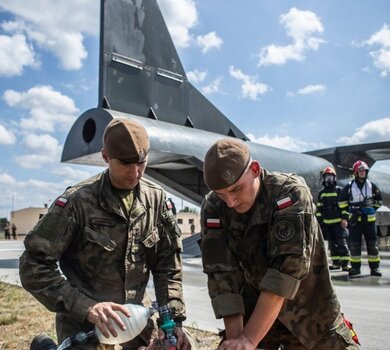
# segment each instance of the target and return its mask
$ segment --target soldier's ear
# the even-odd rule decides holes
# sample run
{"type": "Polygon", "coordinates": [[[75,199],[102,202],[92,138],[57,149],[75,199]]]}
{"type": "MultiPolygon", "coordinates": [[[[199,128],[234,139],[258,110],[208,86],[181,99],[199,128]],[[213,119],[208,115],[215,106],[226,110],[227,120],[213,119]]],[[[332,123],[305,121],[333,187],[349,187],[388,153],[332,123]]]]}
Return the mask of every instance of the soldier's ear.
{"type": "Polygon", "coordinates": [[[109,161],[106,153],[104,149],[102,148],[101,152],[103,160],[107,163],[109,163],[109,161]]]}
{"type": "Polygon", "coordinates": [[[253,173],[255,177],[258,177],[260,174],[261,170],[259,162],[255,160],[254,159],[250,165],[251,172],[253,173]]]}

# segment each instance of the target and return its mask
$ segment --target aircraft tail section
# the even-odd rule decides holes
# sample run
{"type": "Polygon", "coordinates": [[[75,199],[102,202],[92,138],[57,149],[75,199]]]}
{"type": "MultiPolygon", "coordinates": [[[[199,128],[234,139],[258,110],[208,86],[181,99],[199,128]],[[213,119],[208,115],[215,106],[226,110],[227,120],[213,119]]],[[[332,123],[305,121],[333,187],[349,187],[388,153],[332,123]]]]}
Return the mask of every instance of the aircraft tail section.
{"type": "Polygon", "coordinates": [[[247,140],[246,136],[197,90],[189,82],[173,43],[156,0],[102,0],[101,13],[100,69],[99,76],[99,107],[105,108],[189,127],[217,133],[247,140]]]}
{"type": "Polygon", "coordinates": [[[334,164],[333,165],[340,170],[350,171],[354,162],[361,160],[365,161],[370,168],[377,161],[390,159],[390,142],[378,142],[376,143],[359,144],[355,145],[334,147],[326,149],[311,151],[305,153],[323,158],[334,164]]]}

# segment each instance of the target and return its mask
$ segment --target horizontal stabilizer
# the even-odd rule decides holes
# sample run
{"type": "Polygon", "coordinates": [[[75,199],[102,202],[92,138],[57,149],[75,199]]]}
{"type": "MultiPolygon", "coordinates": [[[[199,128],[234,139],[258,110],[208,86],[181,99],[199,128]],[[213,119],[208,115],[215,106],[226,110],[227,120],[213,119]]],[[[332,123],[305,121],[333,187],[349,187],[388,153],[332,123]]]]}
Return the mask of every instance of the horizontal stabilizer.
{"type": "Polygon", "coordinates": [[[379,142],[375,143],[359,144],[355,145],[334,147],[325,149],[306,152],[304,153],[324,158],[332,163],[335,167],[347,169],[352,169],[352,165],[358,160],[364,160],[370,168],[377,161],[386,160],[390,159],[390,142],[379,142]]]}

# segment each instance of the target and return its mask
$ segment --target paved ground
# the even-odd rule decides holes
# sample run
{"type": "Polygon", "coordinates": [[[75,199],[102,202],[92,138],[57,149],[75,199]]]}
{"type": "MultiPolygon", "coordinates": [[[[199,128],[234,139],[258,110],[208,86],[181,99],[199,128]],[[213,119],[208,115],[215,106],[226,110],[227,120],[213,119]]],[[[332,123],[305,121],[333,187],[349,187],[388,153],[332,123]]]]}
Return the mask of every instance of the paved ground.
{"type": "MultiPolygon", "coordinates": [[[[383,252],[381,267],[384,274],[383,278],[371,277],[367,276],[350,280],[345,273],[340,272],[332,273],[332,278],[344,312],[349,319],[353,322],[365,350],[378,350],[389,349],[388,333],[390,328],[390,279],[390,252],[383,252]]],[[[222,322],[214,319],[207,291],[206,277],[201,271],[201,262],[199,258],[184,258],[184,293],[186,301],[188,318],[186,324],[209,330],[216,330],[223,327],[222,322]]],[[[18,257],[23,253],[23,246],[21,241],[0,241],[0,280],[20,285],[18,274],[18,257]]],[[[365,261],[362,269],[363,275],[368,275],[369,271],[365,261]]]]}

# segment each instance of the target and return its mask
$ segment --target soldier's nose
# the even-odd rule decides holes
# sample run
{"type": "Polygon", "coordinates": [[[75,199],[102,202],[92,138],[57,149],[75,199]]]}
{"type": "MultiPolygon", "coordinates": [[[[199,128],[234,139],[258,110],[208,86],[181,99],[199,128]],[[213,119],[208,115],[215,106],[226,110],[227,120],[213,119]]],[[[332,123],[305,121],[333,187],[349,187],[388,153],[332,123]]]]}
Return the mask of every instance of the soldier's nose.
{"type": "Polygon", "coordinates": [[[229,208],[234,208],[237,204],[237,202],[235,198],[229,197],[227,198],[226,199],[226,203],[229,208]]]}
{"type": "Polygon", "coordinates": [[[137,178],[139,173],[138,167],[133,165],[132,163],[132,167],[131,165],[128,170],[129,177],[133,178],[137,178]]]}

